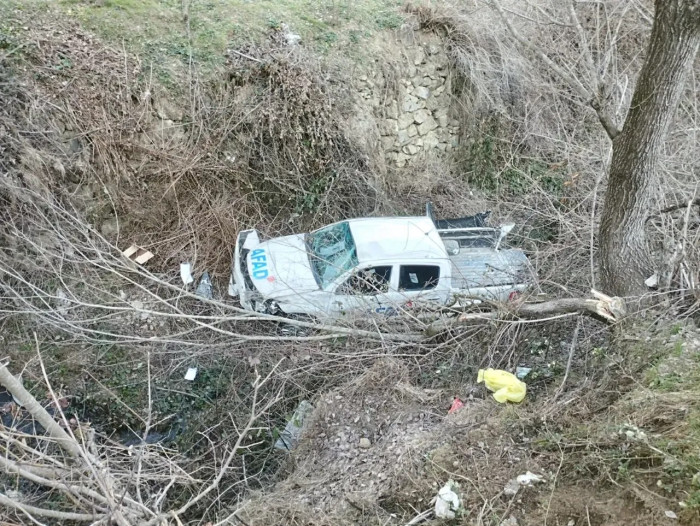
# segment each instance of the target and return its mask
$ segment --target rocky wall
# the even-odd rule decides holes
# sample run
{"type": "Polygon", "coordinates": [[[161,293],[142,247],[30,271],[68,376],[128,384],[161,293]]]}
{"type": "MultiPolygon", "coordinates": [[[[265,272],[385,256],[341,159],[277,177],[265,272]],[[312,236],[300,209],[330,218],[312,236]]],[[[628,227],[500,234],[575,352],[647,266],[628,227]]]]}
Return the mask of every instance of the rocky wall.
{"type": "Polygon", "coordinates": [[[458,146],[459,136],[459,121],[453,118],[452,82],[448,57],[439,37],[431,33],[416,32],[414,38],[399,40],[396,47],[398,54],[391,63],[368,74],[359,76],[356,85],[363,103],[368,105],[377,120],[381,146],[387,165],[405,167],[432,157],[445,156],[458,146]]]}

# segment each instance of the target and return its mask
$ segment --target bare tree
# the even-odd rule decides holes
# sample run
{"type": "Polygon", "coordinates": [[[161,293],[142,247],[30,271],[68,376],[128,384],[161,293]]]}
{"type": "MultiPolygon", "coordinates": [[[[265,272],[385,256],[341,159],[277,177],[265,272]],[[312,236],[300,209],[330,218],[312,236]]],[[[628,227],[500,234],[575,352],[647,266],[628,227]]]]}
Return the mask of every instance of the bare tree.
{"type": "Polygon", "coordinates": [[[693,65],[700,40],[700,0],[656,0],[656,10],[647,52],[624,124],[620,128],[606,109],[606,90],[592,56],[588,40],[575,10],[575,1],[568,5],[568,25],[576,30],[577,46],[582,50],[583,62],[592,78],[572,72],[573,64],[562,66],[517,30],[499,0],[489,0],[519,44],[530,49],[545,65],[565,82],[596,114],[612,144],[612,156],[608,183],[599,232],[599,264],[602,287],[605,292],[621,296],[641,295],[647,291],[645,280],[654,272],[645,233],[645,222],[653,211],[660,184],[657,171],[660,154],[670,124],[683,92],[684,82],[693,65]]]}
{"type": "Polygon", "coordinates": [[[693,64],[700,41],[700,0],[655,0],[656,11],[646,58],[638,79],[630,109],[621,132],[613,137],[613,152],[606,197],[603,209],[599,235],[600,251],[600,267],[603,286],[606,291],[625,296],[645,293],[644,281],[653,272],[646,242],[644,225],[651,211],[659,183],[657,175],[657,161],[665,136],[682,93],[685,79],[693,64]]]}

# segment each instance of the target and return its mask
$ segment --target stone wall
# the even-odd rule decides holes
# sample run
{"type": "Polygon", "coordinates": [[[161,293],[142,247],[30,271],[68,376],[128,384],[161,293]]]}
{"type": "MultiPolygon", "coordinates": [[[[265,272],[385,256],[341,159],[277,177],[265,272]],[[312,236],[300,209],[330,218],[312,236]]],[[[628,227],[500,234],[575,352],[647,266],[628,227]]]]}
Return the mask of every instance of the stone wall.
{"type": "Polygon", "coordinates": [[[400,52],[390,66],[369,76],[363,75],[358,78],[357,88],[364,103],[369,104],[378,122],[381,146],[388,165],[404,167],[433,156],[445,156],[458,145],[459,131],[459,121],[451,117],[452,83],[448,58],[439,37],[431,33],[416,32],[410,42],[399,41],[400,52]],[[393,72],[392,79],[386,78],[388,70],[393,72]]]}

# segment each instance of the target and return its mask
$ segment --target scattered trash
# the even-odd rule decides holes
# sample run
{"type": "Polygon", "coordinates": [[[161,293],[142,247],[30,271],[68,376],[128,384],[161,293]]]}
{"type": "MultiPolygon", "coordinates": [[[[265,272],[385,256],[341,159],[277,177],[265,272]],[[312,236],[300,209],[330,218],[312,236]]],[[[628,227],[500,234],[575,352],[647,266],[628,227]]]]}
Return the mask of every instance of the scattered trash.
{"type": "Polygon", "coordinates": [[[453,402],[449,410],[448,409],[448,414],[452,414],[454,413],[464,406],[464,403],[458,398],[454,398],[453,402]]]}
{"type": "Polygon", "coordinates": [[[625,437],[631,441],[644,441],[647,437],[646,433],[635,426],[630,424],[625,424],[619,429],[618,434],[625,437]]]}
{"type": "Polygon", "coordinates": [[[284,38],[288,46],[292,47],[297,45],[301,40],[301,36],[297,34],[291,32],[290,27],[285,23],[280,24],[280,29],[282,30],[284,38]]]}
{"type": "Polygon", "coordinates": [[[191,273],[191,265],[188,261],[184,263],[181,263],[180,268],[180,272],[181,278],[184,284],[187,285],[193,282],[194,280],[191,273]]]}
{"type": "Polygon", "coordinates": [[[526,384],[519,380],[514,374],[501,370],[489,369],[483,370],[479,370],[478,373],[477,383],[485,382],[486,388],[494,392],[493,396],[496,401],[503,404],[507,401],[518,403],[522,401],[526,394],[526,384]]]}
{"type": "Polygon", "coordinates": [[[517,494],[520,488],[520,484],[518,483],[516,479],[510,479],[505,486],[503,491],[505,495],[509,496],[513,496],[517,494]]]}
{"type": "Polygon", "coordinates": [[[674,519],[674,520],[678,518],[676,514],[672,511],[670,510],[666,510],[664,513],[666,517],[670,519],[674,519]]]}
{"type": "Polygon", "coordinates": [[[649,288],[656,288],[658,285],[658,273],[655,273],[645,280],[645,285],[649,288]]]}
{"type": "Polygon", "coordinates": [[[455,518],[456,514],[460,507],[460,500],[457,492],[460,486],[451,479],[439,490],[435,500],[435,516],[438,518],[451,519],[455,518]]]}
{"type": "Polygon", "coordinates": [[[129,248],[122,252],[122,255],[128,259],[138,264],[142,265],[155,256],[152,252],[132,244],[129,248]]]}
{"type": "Polygon", "coordinates": [[[371,447],[371,443],[369,439],[365,437],[364,437],[360,439],[359,443],[359,447],[363,449],[367,449],[371,447]]]}
{"type": "Polygon", "coordinates": [[[296,444],[301,434],[305,419],[311,414],[313,407],[310,402],[303,400],[299,404],[291,418],[287,423],[279,438],[274,444],[274,448],[286,451],[291,451],[296,444]]]}
{"type": "Polygon", "coordinates": [[[509,480],[503,490],[505,495],[513,496],[516,495],[521,487],[527,487],[535,483],[543,482],[544,478],[541,476],[528,471],[526,473],[518,476],[514,479],[509,480]]]}
{"type": "Polygon", "coordinates": [[[62,288],[58,288],[56,291],[57,305],[57,311],[62,314],[66,314],[71,304],[70,300],[65,292],[62,288]]]}
{"type": "Polygon", "coordinates": [[[545,479],[541,476],[533,473],[528,470],[525,474],[519,475],[516,479],[519,485],[524,486],[529,486],[535,483],[541,482],[545,479]]]}
{"type": "Polygon", "coordinates": [[[518,366],[520,367],[516,367],[516,371],[515,376],[519,379],[521,380],[525,378],[532,370],[532,368],[526,367],[522,367],[518,366]]]}
{"type": "Polygon", "coordinates": [[[189,367],[184,377],[185,380],[189,381],[193,381],[196,377],[198,369],[195,367],[189,367]]]}
{"type": "Polygon", "coordinates": [[[199,283],[195,291],[195,294],[206,299],[212,299],[212,285],[209,273],[205,271],[202,275],[200,279],[199,283]]]}

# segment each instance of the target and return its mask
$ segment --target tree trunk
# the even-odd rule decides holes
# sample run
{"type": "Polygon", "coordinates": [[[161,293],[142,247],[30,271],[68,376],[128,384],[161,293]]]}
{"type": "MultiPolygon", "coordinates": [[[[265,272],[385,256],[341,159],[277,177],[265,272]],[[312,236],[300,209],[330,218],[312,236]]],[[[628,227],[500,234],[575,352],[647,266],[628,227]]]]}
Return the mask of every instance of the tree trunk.
{"type": "Polygon", "coordinates": [[[613,152],[606,197],[604,202],[599,235],[602,288],[606,293],[621,296],[642,295],[646,290],[644,282],[653,272],[645,237],[644,225],[654,203],[659,185],[656,172],[658,158],[668,128],[682,93],[685,79],[693,64],[700,40],[700,0],[655,0],[656,11],[647,55],[641,71],[623,129],[613,140],[613,152]]]}

